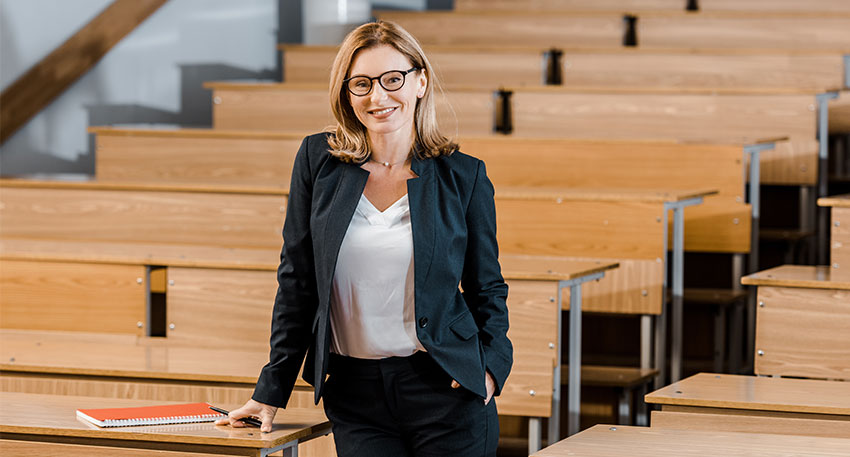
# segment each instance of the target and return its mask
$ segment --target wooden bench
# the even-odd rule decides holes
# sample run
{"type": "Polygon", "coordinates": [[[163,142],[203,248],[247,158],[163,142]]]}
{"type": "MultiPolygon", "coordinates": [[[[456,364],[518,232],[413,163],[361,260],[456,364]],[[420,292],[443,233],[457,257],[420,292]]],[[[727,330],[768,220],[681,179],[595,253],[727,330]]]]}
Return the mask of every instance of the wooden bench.
{"type": "Polygon", "coordinates": [[[422,45],[481,45],[495,47],[529,46],[558,47],[580,44],[585,47],[609,48],[621,46],[626,29],[622,15],[615,12],[595,12],[564,14],[554,14],[550,12],[516,11],[488,11],[469,12],[437,12],[372,11],[375,18],[398,23],[414,36],[422,45]]]}
{"type": "MultiPolygon", "coordinates": [[[[0,400],[4,406],[0,412],[0,451],[31,454],[57,453],[61,455],[84,456],[94,455],[175,456],[204,455],[263,456],[283,450],[284,456],[298,455],[297,445],[301,442],[330,433],[331,425],[322,412],[314,408],[293,408],[282,411],[276,416],[274,430],[269,433],[258,433],[255,428],[234,429],[226,426],[216,426],[212,422],[187,425],[170,425],[100,428],[76,418],[75,410],[89,408],[120,408],[166,404],[171,402],[109,398],[0,392],[0,400]]],[[[221,405],[230,408],[237,405],[221,405]]]]}
{"type": "Polygon", "coordinates": [[[719,431],[691,431],[603,425],[597,425],[532,455],[536,457],[558,457],[565,456],[586,457],[619,455],[663,457],[670,456],[704,456],[709,455],[738,456],[757,455],[786,456],[799,455],[831,457],[846,453],[846,449],[850,448],[850,438],[825,438],[719,431]]]}
{"type": "Polygon", "coordinates": [[[850,27],[850,16],[849,12],[812,13],[808,11],[784,12],[761,12],[702,12],[698,14],[655,12],[641,13],[638,22],[638,46],[645,48],[697,48],[702,47],[725,48],[768,48],[814,50],[829,50],[844,53],[850,51],[850,41],[846,32],[850,27]]]}
{"type": "MultiPolygon", "coordinates": [[[[550,49],[543,47],[512,48],[504,49],[480,46],[429,46],[424,50],[442,85],[447,88],[460,87],[479,87],[490,89],[505,85],[521,86],[546,84],[553,69],[546,67],[550,62],[550,49]]],[[[338,46],[323,46],[284,44],[277,47],[283,52],[283,80],[287,83],[309,84],[324,83],[328,81],[333,60],[338,50],[338,46]]]]}
{"type": "Polygon", "coordinates": [[[663,427],[713,427],[728,420],[721,415],[733,415],[723,427],[769,433],[814,433],[821,436],[847,435],[850,425],[850,364],[850,342],[846,330],[850,323],[850,276],[829,267],[783,266],[753,274],[742,279],[744,284],[758,286],[758,316],[756,340],[755,374],[772,378],[730,376],[702,374],[678,382],[646,396],[646,402],[662,405],[658,426],[663,427]],[[785,379],[781,377],[806,378],[810,379],[785,379]]]}
{"type": "MultiPolygon", "coordinates": [[[[454,7],[456,11],[477,11],[488,10],[511,11],[521,10],[544,11],[594,10],[639,12],[652,11],[685,11],[689,2],[681,0],[599,0],[592,2],[577,0],[455,0],[454,7]]],[[[795,0],[783,0],[766,3],[760,0],[699,0],[694,2],[700,11],[708,12],[717,11],[757,11],[774,12],[781,11],[809,13],[814,12],[850,12],[850,7],[841,0],[815,0],[803,3],[795,0]]]]}
{"type": "MultiPolygon", "coordinates": [[[[203,87],[213,90],[213,127],[217,129],[238,130],[272,130],[290,132],[318,132],[336,123],[330,110],[328,90],[325,85],[312,84],[208,82],[203,87]]],[[[438,97],[436,108],[441,130],[450,135],[462,134],[467,135],[473,134],[483,135],[492,133],[496,97],[494,90],[453,88],[443,97],[438,97]]]]}
{"type": "Polygon", "coordinates": [[[821,380],[701,373],[647,395],[646,402],[661,405],[661,410],[652,412],[652,428],[717,431],[726,431],[834,437],[850,437],[850,383],[821,380]]]}
{"type": "Polygon", "coordinates": [[[286,203],[286,191],[279,187],[237,187],[169,184],[113,183],[97,181],[76,182],[2,179],[0,185],[0,228],[3,237],[77,240],[126,241],[158,243],[176,243],[226,247],[279,248],[286,203]]]}

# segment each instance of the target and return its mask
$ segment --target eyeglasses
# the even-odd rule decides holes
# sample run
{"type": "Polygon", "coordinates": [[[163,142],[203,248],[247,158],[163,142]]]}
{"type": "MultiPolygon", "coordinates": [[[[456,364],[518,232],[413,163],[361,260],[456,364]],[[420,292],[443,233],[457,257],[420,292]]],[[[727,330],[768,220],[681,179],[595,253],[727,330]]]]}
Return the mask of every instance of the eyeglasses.
{"type": "Polygon", "coordinates": [[[350,93],[356,96],[364,96],[369,94],[373,87],[373,80],[378,80],[382,88],[389,92],[396,91],[402,88],[405,82],[406,75],[421,68],[414,67],[406,71],[396,70],[388,71],[376,77],[371,78],[367,76],[354,76],[343,81],[350,93]]]}

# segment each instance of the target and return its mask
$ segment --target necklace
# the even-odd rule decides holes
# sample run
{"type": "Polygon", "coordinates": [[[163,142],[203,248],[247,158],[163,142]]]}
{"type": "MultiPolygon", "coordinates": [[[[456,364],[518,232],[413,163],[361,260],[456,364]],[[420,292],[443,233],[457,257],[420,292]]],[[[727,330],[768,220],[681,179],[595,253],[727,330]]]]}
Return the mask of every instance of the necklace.
{"type": "Polygon", "coordinates": [[[378,163],[384,166],[389,168],[405,163],[408,159],[409,158],[405,158],[405,159],[398,162],[391,163],[389,162],[380,161],[376,160],[370,156],[369,159],[370,161],[378,163]]]}

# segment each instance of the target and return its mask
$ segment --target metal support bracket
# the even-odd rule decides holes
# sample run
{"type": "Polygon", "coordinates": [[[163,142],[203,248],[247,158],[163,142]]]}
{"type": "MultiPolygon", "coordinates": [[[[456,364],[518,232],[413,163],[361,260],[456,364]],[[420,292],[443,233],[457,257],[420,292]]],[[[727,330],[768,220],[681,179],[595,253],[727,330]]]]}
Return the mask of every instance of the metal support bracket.
{"type": "MultiPolygon", "coordinates": [[[[834,99],[838,99],[839,92],[827,92],[816,95],[818,111],[817,122],[819,149],[819,157],[817,183],[818,189],[817,194],[817,198],[827,197],[828,191],[828,149],[829,144],[828,137],[828,101],[834,99]]],[[[817,240],[818,264],[823,265],[827,263],[827,257],[829,238],[829,230],[827,226],[828,214],[828,208],[817,208],[817,240]]],[[[845,56],[845,64],[847,61],[847,56],[845,56]]]]}

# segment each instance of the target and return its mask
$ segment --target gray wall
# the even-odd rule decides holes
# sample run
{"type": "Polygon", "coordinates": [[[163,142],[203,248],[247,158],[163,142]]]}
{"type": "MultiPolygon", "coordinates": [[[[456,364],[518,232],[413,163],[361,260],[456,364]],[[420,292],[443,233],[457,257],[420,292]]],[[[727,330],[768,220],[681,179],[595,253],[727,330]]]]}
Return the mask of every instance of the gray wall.
{"type": "MultiPolygon", "coordinates": [[[[0,148],[0,175],[11,176],[50,174],[94,175],[93,136],[86,132],[86,127],[95,125],[149,124],[200,127],[211,126],[210,92],[202,88],[203,81],[243,79],[279,80],[281,60],[276,43],[337,43],[347,31],[370,18],[371,8],[430,9],[451,9],[452,0],[170,0],[113,48],[101,61],[4,143],[0,148]]],[[[65,41],[104,9],[113,0],[1,0],[0,5],[0,87],[5,88],[65,41]]]]}

